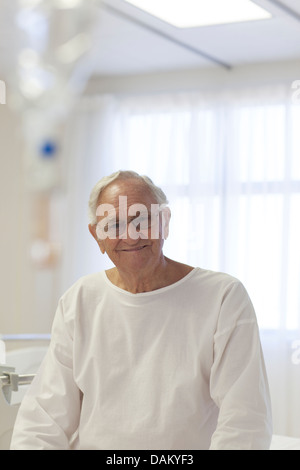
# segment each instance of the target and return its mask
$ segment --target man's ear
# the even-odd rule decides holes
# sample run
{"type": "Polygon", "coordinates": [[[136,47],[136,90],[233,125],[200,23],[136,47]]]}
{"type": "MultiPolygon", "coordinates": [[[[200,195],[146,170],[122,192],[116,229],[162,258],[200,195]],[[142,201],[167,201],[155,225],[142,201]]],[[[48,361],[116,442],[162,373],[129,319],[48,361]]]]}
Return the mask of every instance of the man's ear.
{"type": "Polygon", "coordinates": [[[97,242],[98,244],[98,239],[96,231],[96,225],[95,225],[90,224],[88,225],[89,231],[93,237],[97,242]]]}
{"type": "Polygon", "coordinates": [[[171,217],[171,211],[169,207],[165,207],[162,211],[162,232],[163,238],[166,240],[168,238],[169,234],[169,225],[171,217]]]}
{"type": "Polygon", "coordinates": [[[105,253],[105,249],[103,245],[103,241],[98,239],[97,232],[96,234],[96,229],[97,225],[88,224],[89,231],[93,237],[96,241],[99,247],[102,254],[104,254],[105,253]]]}

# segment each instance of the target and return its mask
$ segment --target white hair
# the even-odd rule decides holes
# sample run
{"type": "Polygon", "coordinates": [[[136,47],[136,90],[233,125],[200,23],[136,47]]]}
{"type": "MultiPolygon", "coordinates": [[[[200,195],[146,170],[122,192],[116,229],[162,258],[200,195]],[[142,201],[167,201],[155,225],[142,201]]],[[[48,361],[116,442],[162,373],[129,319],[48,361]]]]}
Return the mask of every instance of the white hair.
{"type": "Polygon", "coordinates": [[[132,179],[138,179],[143,181],[148,187],[152,193],[155,198],[157,203],[165,205],[169,203],[165,194],[161,188],[157,187],[149,177],[144,175],[140,175],[133,171],[126,171],[120,170],[115,172],[108,176],[106,176],[99,180],[94,187],[91,192],[89,202],[89,219],[91,225],[97,225],[97,218],[96,213],[98,205],[99,198],[102,191],[111,183],[117,179],[123,179],[121,180],[132,179]]]}

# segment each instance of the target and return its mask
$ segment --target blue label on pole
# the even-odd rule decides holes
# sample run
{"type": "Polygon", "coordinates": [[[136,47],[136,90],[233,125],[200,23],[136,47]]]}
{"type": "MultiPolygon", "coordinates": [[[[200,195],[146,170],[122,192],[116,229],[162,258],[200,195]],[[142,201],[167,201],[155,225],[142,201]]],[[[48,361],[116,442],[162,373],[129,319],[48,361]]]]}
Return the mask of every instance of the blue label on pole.
{"type": "Polygon", "coordinates": [[[51,141],[46,141],[42,144],[41,149],[41,153],[42,157],[47,158],[53,158],[57,151],[57,146],[55,142],[51,141]]]}

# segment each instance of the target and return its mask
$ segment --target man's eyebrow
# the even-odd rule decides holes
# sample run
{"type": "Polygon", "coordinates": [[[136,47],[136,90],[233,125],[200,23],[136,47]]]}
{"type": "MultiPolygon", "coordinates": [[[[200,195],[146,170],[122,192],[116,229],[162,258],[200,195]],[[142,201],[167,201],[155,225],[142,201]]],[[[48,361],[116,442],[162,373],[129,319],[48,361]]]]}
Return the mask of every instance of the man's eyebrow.
{"type": "Polygon", "coordinates": [[[102,220],[105,219],[109,222],[114,221],[118,220],[117,219],[115,215],[113,214],[110,215],[110,214],[106,215],[101,216],[102,220]]]}
{"type": "MultiPolygon", "coordinates": [[[[117,215],[115,219],[112,219],[117,221],[115,222],[120,222],[118,221],[122,220],[120,221],[127,220],[125,221],[130,220],[130,221],[135,219],[139,217],[144,214],[134,214],[136,215],[129,215],[125,218],[121,217],[121,220],[117,215]]],[[[148,214],[146,213],[145,213],[146,216],[148,214]]]]}

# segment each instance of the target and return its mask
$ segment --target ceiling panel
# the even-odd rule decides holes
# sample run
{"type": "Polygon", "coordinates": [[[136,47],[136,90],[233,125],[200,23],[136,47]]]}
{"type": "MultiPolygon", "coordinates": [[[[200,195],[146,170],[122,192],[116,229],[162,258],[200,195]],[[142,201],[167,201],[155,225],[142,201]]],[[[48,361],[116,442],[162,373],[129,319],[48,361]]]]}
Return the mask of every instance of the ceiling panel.
{"type": "MultiPolygon", "coordinates": [[[[272,19],[250,22],[185,29],[176,28],[142,11],[122,0],[104,0],[97,29],[93,69],[95,75],[124,75],[195,68],[233,66],[245,64],[300,59],[300,0],[255,0],[259,4],[273,13],[272,19]],[[291,8],[299,17],[290,14],[291,8]],[[287,10],[279,6],[285,6],[287,10]]],[[[13,23],[13,7],[18,3],[13,0],[0,0],[0,76],[15,59],[16,49],[16,39],[13,23]]]]}
{"type": "MultiPolygon", "coordinates": [[[[105,0],[104,5],[105,20],[108,26],[114,16],[119,17],[121,22],[130,24],[138,38],[140,31],[148,27],[153,29],[151,34],[153,38],[152,42],[136,41],[135,52],[136,57],[147,57],[143,64],[149,63],[149,71],[153,71],[153,64],[156,56],[158,66],[166,70],[174,66],[178,68],[195,67],[205,67],[214,65],[213,59],[232,66],[260,62],[291,60],[300,58],[300,21],[290,15],[285,11],[278,7],[279,3],[267,0],[258,0],[257,3],[266,8],[273,14],[272,19],[226,25],[219,25],[206,27],[182,29],[176,28],[146,13],[122,0],[105,0]],[[162,42],[171,42],[172,39],[181,43],[174,48],[168,47],[168,53],[162,61],[165,51],[162,42]],[[161,32],[169,37],[158,42],[155,41],[161,32]],[[187,47],[191,47],[199,51],[199,55],[191,53],[187,47]],[[212,58],[212,60],[201,59],[201,52],[212,58]],[[139,27],[136,22],[140,22],[139,27]]],[[[117,43],[109,59],[98,63],[97,68],[98,73],[108,74],[114,61],[118,55],[118,48],[117,43]]],[[[284,0],[287,7],[291,8],[297,6],[296,12],[300,11],[300,0],[284,0]]],[[[122,73],[130,73],[131,65],[129,61],[122,73]]],[[[115,29],[116,42],[119,34],[115,29]]],[[[284,4],[282,0],[280,4],[284,4]]]]}

